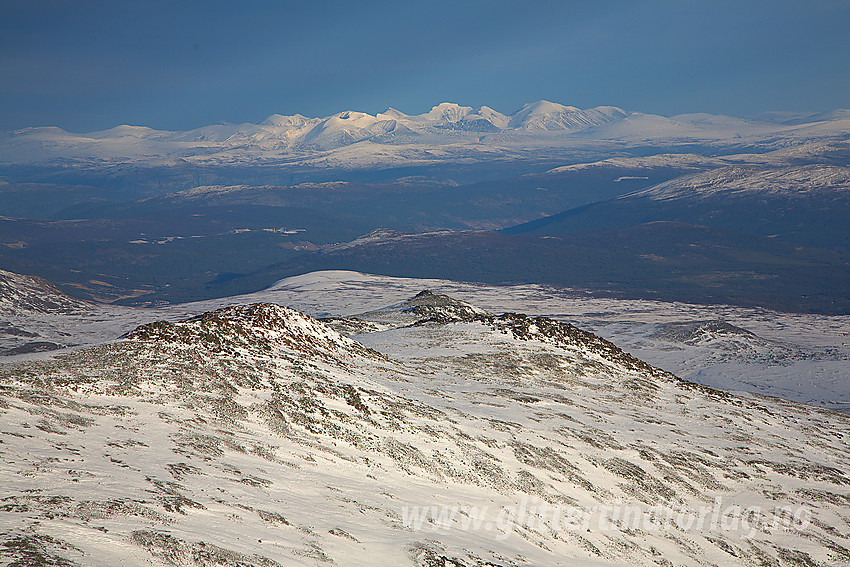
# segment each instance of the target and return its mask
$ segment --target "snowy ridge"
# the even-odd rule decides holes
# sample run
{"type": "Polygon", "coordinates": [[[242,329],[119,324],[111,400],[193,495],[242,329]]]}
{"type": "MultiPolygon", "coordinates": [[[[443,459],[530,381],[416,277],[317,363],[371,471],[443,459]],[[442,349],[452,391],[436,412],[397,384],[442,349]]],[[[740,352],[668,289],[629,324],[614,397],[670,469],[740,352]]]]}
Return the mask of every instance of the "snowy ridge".
{"type": "Polygon", "coordinates": [[[844,198],[850,197],[850,167],[817,164],[811,165],[776,168],[763,168],[736,166],[730,166],[674,179],[643,191],[618,197],[624,199],[642,196],[655,200],[697,199],[741,195],[768,195],[794,198],[812,196],[834,196],[844,198]]]}
{"type": "Polygon", "coordinates": [[[640,157],[614,157],[592,162],[572,164],[551,169],[546,174],[557,174],[590,169],[635,169],[672,168],[697,171],[732,166],[763,166],[776,168],[794,166],[803,166],[819,164],[843,166],[850,160],[850,141],[842,140],[808,142],[759,154],[745,153],[716,156],[706,156],[690,153],[665,153],[640,157]]]}
{"type": "Polygon", "coordinates": [[[652,366],[627,353],[612,343],[592,333],[580,329],[569,323],[561,322],[545,317],[530,317],[524,314],[507,313],[488,321],[497,329],[503,332],[509,332],[516,338],[522,340],[533,340],[572,349],[578,348],[584,352],[592,354],[609,363],[615,363],[629,371],[637,371],[659,379],[676,380],[675,376],[652,366]]]}
{"type": "Polygon", "coordinates": [[[495,315],[468,303],[443,294],[436,294],[430,290],[423,290],[413,297],[393,306],[348,318],[335,318],[334,323],[344,328],[355,329],[358,334],[366,327],[356,322],[374,322],[379,324],[374,330],[386,330],[396,328],[433,324],[464,323],[479,323],[521,341],[535,341],[553,345],[586,355],[591,354],[608,364],[616,364],[629,371],[639,371],[663,380],[677,379],[672,375],[652,366],[626,353],[612,343],[592,333],[578,328],[571,324],[546,317],[528,315],[521,313],[506,313],[495,315]]]}
{"type": "Polygon", "coordinates": [[[720,320],[712,320],[708,321],[684,322],[665,323],[654,334],[654,336],[691,345],[699,344],[712,340],[717,337],[732,337],[750,340],[757,339],[757,335],[747,330],[720,320]]]}
{"type": "Polygon", "coordinates": [[[706,353],[705,357],[691,362],[689,366],[692,371],[710,362],[716,364],[743,363],[779,366],[788,367],[787,374],[792,378],[801,372],[792,368],[795,364],[827,356],[838,365],[850,359],[850,354],[834,350],[808,347],[786,341],[764,338],[747,329],[718,320],[673,322],[658,324],[646,337],[650,340],[660,340],[670,344],[683,346],[706,353]]]}
{"type": "Polygon", "coordinates": [[[725,159],[707,157],[696,154],[659,154],[652,156],[631,158],[613,158],[592,162],[576,164],[554,168],[545,173],[550,174],[557,174],[590,169],[606,169],[610,168],[625,169],[641,169],[669,167],[697,170],[719,167],[729,164],[725,159]]]}
{"type": "Polygon", "coordinates": [[[847,361],[850,357],[850,317],[782,313],[777,311],[726,306],[708,306],[645,300],[623,300],[594,297],[583,291],[540,285],[493,286],[446,281],[380,276],[344,271],[323,271],[285,279],[263,292],[246,297],[246,301],[269,300],[296,305],[311,312],[350,316],[358,313],[358,307],[373,310],[383,304],[394,303],[425,288],[437,293],[463,297],[491,311],[513,310],[543,315],[561,321],[568,320],[609,340],[641,359],[689,380],[724,388],[765,394],[836,409],[850,409],[850,387],[847,380],[847,361]],[[653,337],[661,326],[669,323],[704,322],[718,319],[756,334],[758,338],[745,344],[737,340],[738,335],[716,335],[703,346],[689,345],[653,337]]]}
{"type": "Polygon", "coordinates": [[[370,275],[347,271],[323,271],[285,279],[268,289],[243,296],[156,308],[139,309],[109,305],[92,305],[90,311],[63,314],[27,312],[6,314],[0,326],[0,362],[46,356],[26,353],[78,345],[104,344],[150,321],[185,319],[232,304],[273,303],[291,305],[313,315],[345,335],[376,331],[413,324],[424,317],[413,313],[399,313],[408,300],[426,288],[435,294],[462,297],[490,312],[514,311],[543,315],[558,321],[569,321],[606,339],[643,360],[686,379],[718,387],[777,396],[834,409],[850,410],[850,388],[847,381],[847,362],[850,358],[850,317],[783,313],[771,310],[594,297],[580,290],[539,285],[494,286],[446,281],[370,275]],[[667,323],[697,326],[716,319],[756,334],[756,337],[710,333],[692,345],[655,336],[667,323]],[[364,310],[370,312],[369,320],[351,318],[364,310]],[[385,319],[378,318],[377,310],[385,314],[385,319]]]}
{"type": "Polygon", "coordinates": [[[805,360],[813,357],[817,353],[811,349],[806,349],[792,343],[766,339],[746,329],[719,319],[713,320],[673,322],[659,324],[649,335],[649,339],[658,339],[671,343],[703,350],[711,353],[711,357],[714,362],[760,362],[766,364],[789,364],[796,360],[805,360]]]}

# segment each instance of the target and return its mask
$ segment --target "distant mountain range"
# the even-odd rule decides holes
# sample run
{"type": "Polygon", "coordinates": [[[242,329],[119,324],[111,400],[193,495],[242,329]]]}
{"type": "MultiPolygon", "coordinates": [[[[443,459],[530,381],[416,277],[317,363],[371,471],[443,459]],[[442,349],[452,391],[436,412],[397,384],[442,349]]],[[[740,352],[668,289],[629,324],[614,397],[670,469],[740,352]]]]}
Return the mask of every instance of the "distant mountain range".
{"type": "Polygon", "coordinates": [[[127,125],[85,134],[70,133],[55,127],[28,128],[0,134],[0,163],[65,165],[82,162],[99,167],[121,163],[150,166],[216,166],[252,163],[324,168],[387,168],[474,159],[531,159],[547,154],[562,155],[566,152],[622,150],[623,144],[656,147],[692,145],[706,145],[716,148],[747,148],[776,149],[805,140],[835,139],[850,135],[850,112],[843,110],[782,120],[752,120],[719,115],[686,114],[667,117],[624,110],[610,105],[584,109],[538,100],[507,116],[484,105],[477,109],[452,103],[441,103],[422,115],[408,115],[392,108],[376,115],[347,110],[322,118],[275,114],[256,124],[217,124],[186,131],[167,131],[127,125]]]}

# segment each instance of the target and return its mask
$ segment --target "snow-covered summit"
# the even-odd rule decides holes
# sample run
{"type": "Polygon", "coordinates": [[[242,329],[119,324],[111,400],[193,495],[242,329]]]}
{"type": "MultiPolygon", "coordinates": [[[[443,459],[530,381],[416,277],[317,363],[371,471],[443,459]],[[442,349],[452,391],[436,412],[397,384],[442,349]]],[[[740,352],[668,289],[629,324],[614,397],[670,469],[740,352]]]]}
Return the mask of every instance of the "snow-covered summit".
{"type": "Polygon", "coordinates": [[[508,124],[510,128],[532,131],[554,131],[563,130],[572,131],[581,130],[611,122],[626,117],[628,113],[616,107],[605,106],[582,110],[578,108],[542,100],[537,102],[525,105],[518,111],[512,115],[508,124]]]}
{"type": "Polygon", "coordinates": [[[507,116],[487,106],[481,106],[475,114],[476,115],[487,121],[500,130],[507,129],[510,118],[507,116]]]}
{"type": "Polygon", "coordinates": [[[472,107],[462,106],[455,103],[444,102],[432,108],[428,113],[421,116],[427,120],[434,122],[456,122],[461,120],[472,112],[472,107]]]}
{"type": "Polygon", "coordinates": [[[300,114],[297,114],[288,116],[277,114],[273,114],[257,124],[263,126],[288,127],[300,127],[312,120],[300,114]]]}
{"type": "Polygon", "coordinates": [[[464,301],[460,301],[443,294],[436,294],[429,290],[423,290],[412,298],[407,300],[402,304],[401,311],[414,314],[421,318],[417,323],[434,322],[475,321],[491,315],[484,310],[476,307],[464,301]]]}

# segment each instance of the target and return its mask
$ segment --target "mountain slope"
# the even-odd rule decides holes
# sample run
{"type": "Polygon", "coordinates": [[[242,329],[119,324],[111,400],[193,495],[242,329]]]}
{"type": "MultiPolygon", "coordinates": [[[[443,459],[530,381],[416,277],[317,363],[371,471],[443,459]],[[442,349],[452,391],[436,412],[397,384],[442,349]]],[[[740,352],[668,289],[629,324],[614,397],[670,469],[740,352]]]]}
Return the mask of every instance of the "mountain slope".
{"type": "MultiPolygon", "coordinates": [[[[570,321],[607,339],[641,359],[691,381],[717,387],[770,395],[828,408],[846,410],[850,407],[850,384],[847,380],[847,366],[850,359],[850,317],[781,312],[759,308],[744,308],[727,305],[701,305],[667,301],[618,299],[580,289],[538,284],[510,285],[489,285],[433,279],[400,278],[341,271],[326,271],[287,278],[265,291],[244,297],[242,301],[270,301],[289,304],[326,316],[354,314],[357,308],[374,310],[379,306],[398,302],[424,288],[465,299],[492,312],[511,311],[540,314],[562,321],[570,321]]],[[[370,320],[383,321],[376,315],[370,314],[370,320]]],[[[405,324],[416,322],[406,318],[405,324]]]]}
{"type": "Polygon", "coordinates": [[[89,311],[93,307],[90,303],[73,298],[63,293],[54,285],[48,281],[38,277],[22,275],[0,269],[0,314],[7,316],[11,314],[34,313],[68,313],[89,311]]]}
{"type": "Polygon", "coordinates": [[[52,361],[2,366],[2,472],[4,484],[0,545],[11,563],[113,565],[123,562],[163,565],[450,565],[456,566],[582,565],[658,565],[659,557],[677,565],[847,565],[848,416],[773,399],[742,397],[686,383],[631,358],[611,344],[563,323],[513,314],[490,316],[475,310],[444,324],[439,313],[456,313],[457,302],[436,294],[422,294],[379,315],[383,330],[356,335],[365,347],[294,311],[268,304],[227,308],[182,322],[145,325],[120,342],[84,350],[52,361]],[[390,311],[417,323],[386,324],[390,311]]]}
{"type": "Polygon", "coordinates": [[[729,166],[677,178],[644,190],[567,211],[504,230],[510,234],[528,234],[549,235],[623,227],[653,221],[672,221],[709,226],[772,237],[803,245],[847,251],[850,235],[846,220],[850,215],[850,167],[819,164],[776,168],[729,166]]]}

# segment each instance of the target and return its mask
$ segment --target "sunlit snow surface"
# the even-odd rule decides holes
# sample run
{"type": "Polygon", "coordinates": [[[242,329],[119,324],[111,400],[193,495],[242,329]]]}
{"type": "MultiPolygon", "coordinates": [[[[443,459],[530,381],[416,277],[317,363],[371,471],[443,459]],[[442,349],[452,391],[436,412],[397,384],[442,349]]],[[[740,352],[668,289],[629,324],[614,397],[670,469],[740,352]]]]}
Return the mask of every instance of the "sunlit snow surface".
{"type": "Polygon", "coordinates": [[[172,166],[190,163],[196,166],[282,164],[314,167],[363,168],[421,165],[456,160],[515,159],[519,157],[538,159],[543,155],[561,155],[565,150],[621,153],[624,146],[646,145],[661,148],[696,144],[743,149],[775,150],[814,141],[843,141],[850,131],[850,119],[845,111],[827,115],[812,116],[800,124],[779,124],[719,115],[686,114],[667,117],[602,106],[584,110],[547,101],[527,104],[509,117],[483,105],[478,110],[452,103],[442,103],[422,115],[407,115],[393,109],[374,115],[349,110],[325,117],[273,115],[257,124],[217,124],[186,131],[168,131],[125,125],[98,132],[73,133],[54,127],[27,128],[0,134],[0,157],[8,164],[69,164],[97,168],[129,163],[162,166],[172,166]]]}
{"type": "Polygon", "coordinates": [[[666,369],[776,394],[778,387],[825,402],[847,401],[846,368],[848,318],[782,314],[734,308],[604,299],[538,286],[499,287],[371,276],[347,272],[323,272],[287,279],[257,294],[155,310],[82,307],[76,314],[29,313],[12,324],[98,346],[12,357],[1,367],[0,414],[0,552],[6,564],[169,565],[849,565],[850,415],[770,398],[731,394],[682,382],[671,375],[644,366],[603,340],[541,320],[491,317],[484,312],[521,311],[573,322],[666,369]],[[175,321],[222,307],[272,301],[318,316],[335,316],[329,327],[289,309],[268,305],[227,309],[187,323],[147,326],[121,341],[103,344],[141,324],[163,319],[175,321]],[[426,288],[470,303],[417,311],[409,299],[426,288]],[[670,510],[671,522],[634,522],[619,515],[625,509],[647,513],[670,510]],[[738,512],[746,507],[761,514],[745,527],[738,512]],[[806,521],[778,523],[777,507],[806,521]],[[553,516],[551,510],[582,517],[577,525],[553,516]],[[432,311],[456,322],[421,321],[432,311]],[[811,380],[834,370],[829,387],[811,380]],[[425,506],[435,511],[411,521],[425,506]],[[353,333],[353,342],[330,327],[353,333]]]}

